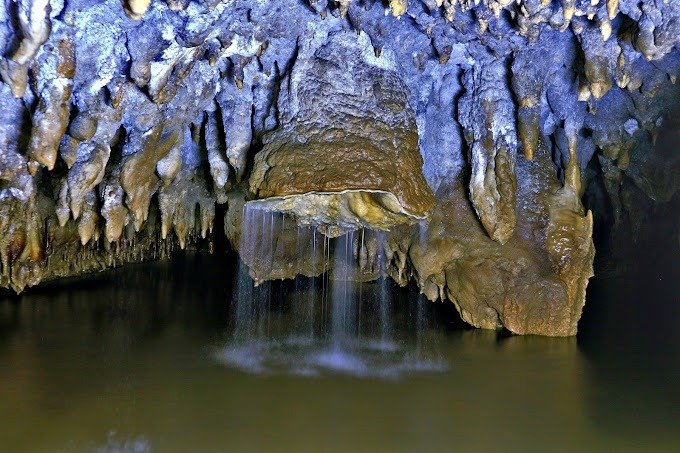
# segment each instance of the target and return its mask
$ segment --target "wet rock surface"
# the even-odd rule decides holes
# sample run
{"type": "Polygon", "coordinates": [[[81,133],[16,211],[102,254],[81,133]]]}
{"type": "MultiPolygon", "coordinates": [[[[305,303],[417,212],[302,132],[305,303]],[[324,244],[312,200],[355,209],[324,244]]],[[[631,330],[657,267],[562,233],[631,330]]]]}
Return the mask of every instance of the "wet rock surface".
{"type": "MultiPolygon", "coordinates": [[[[0,285],[18,291],[44,280],[100,269],[133,260],[157,257],[215,234],[216,212],[225,212],[225,234],[258,281],[329,272],[347,276],[347,269],[335,271],[332,259],[337,243],[347,247],[352,279],[369,280],[388,274],[402,285],[414,280],[429,298],[453,301],[465,321],[482,328],[505,327],[516,333],[574,335],[593,261],[592,233],[602,232],[602,269],[614,271],[621,266],[620,244],[648,234],[644,220],[678,201],[678,155],[671,146],[655,146],[659,131],[673,129],[680,92],[676,83],[680,70],[680,3],[648,0],[567,1],[369,0],[263,2],[204,0],[164,1],[0,0],[0,285]],[[253,230],[248,206],[260,221],[270,219],[266,229],[253,230]]],[[[677,235],[677,221],[668,230],[677,235]]]]}
{"type": "Polygon", "coordinates": [[[477,327],[490,328],[505,327],[514,333],[565,336],[575,334],[585,298],[585,288],[592,271],[594,248],[591,240],[592,220],[590,213],[586,214],[576,195],[568,189],[561,188],[558,179],[551,173],[552,163],[545,148],[541,145],[532,161],[522,161],[517,168],[518,182],[517,223],[512,236],[502,245],[488,236],[467,199],[463,179],[436,194],[439,203],[428,226],[412,233],[410,240],[391,241],[395,244],[409,244],[407,250],[400,247],[394,250],[394,256],[407,255],[411,276],[405,268],[404,259],[392,259],[391,276],[404,284],[410,277],[416,280],[429,300],[452,300],[463,320],[477,327]]]}

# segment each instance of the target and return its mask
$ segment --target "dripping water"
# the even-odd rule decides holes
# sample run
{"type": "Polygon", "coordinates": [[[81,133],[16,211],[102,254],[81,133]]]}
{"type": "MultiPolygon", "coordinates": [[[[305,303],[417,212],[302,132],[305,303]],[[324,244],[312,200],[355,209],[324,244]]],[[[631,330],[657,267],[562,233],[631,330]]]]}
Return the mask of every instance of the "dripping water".
{"type": "Polygon", "coordinates": [[[308,375],[335,373],[394,378],[415,371],[441,371],[446,368],[443,362],[422,355],[420,331],[424,328],[419,310],[415,324],[415,334],[395,328],[393,316],[393,284],[387,276],[387,233],[367,230],[351,231],[332,239],[314,227],[296,225],[281,214],[246,205],[243,212],[242,236],[239,244],[242,258],[238,265],[233,306],[233,328],[224,345],[215,354],[221,362],[251,373],[274,373],[281,372],[308,375]],[[269,272],[288,258],[297,269],[315,270],[322,273],[316,278],[297,277],[291,284],[277,283],[275,287],[287,289],[274,291],[272,283],[266,282],[255,287],[250,273],[269,272]],[[371,263],[367,265],[377,273],[377,281],[363,283],[362,256],[366,262],[366,255],[371,263]],[[295,253],[283,249],[285,241],[279,239],[281,234],[294,234],[295,253]],[[369,253],[368,241],[375,245],[369,253]]]}
{"type": "MultiPolygon", "coordinates": [[[[243,261],[239,259],[237,269],[237,281],[235,286],[236,290],[233,301],[234,311],[234,337],[238,340],[243,340],[254,333],[251,328],[252,321],[255,317],[255,307],[254,290],[248,267],[243,261]]],[[[254,253],[255,241],[257,237],[257,231],[252,228],[244,228],[241,233],[240,244],[241,249],[244,255],[254,253]]],[[[243,219],[243,224],[251,226],[255,223],[256,211],[244,206],[243,219]]]]}
{"type": "Polygon", "coordinates": [[[332,307],[331,337],[333,345],[337,347],[351,335],[353,312],[353,302],[352,297],[354,277],[352,258],[352,245],[354,236],[354,232],[350,232],[345,235],[338,238],[335,249],[333,266],[332,297],[331,301],[332,307]]]}
{"type": "Polygon", "coordinates": [[[377,313],[379,314],[380,336],[380,342],[379,344],[381,349],[391,349],[393,346],[391,342],[391,336],[392,322],[390,308],[390,304],[391,298],[389,282],[387,277],[386,246],[386,236],[384,232],[377,232],[377,241],[378,249],[377,258],[379,273],[377,297],[377,313]]]}

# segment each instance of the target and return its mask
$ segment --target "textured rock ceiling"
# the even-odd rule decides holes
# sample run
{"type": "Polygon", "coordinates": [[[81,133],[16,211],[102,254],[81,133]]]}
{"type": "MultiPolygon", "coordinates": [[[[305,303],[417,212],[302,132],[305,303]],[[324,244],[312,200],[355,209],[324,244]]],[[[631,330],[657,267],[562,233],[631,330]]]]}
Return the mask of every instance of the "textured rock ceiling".
{"type": "Polygon", "coordinates": [[[314,227],[331,237],[356,228],[367,231],[355,248],[361,279],[389,275],[402,284],[415,280],[429,298],[453,301],[466,321],[481,327],[506,327],[517,333],[574,335],[592,268],[592,216],[581,204],[581,195],[598,181],[618,229],[637,218],[627,214],[646,204],[631,199],[668,200],[678,191],[677,156],[659,158],[651,151],[658,129],[680,95],[675,83],[680,71],[680,2],[657,0],[389,0],[188,1],[0,0],[0,213],[0,285],[20,290],[41,280],[101,269],[132,260],[163,256],[174,247],[212,234],[217,205],[224,207],[226,235],[259,280],[331,271],[329,263],[314,258],[316,251],[269,250],[268,266],[262,267],[262,252],[242,244],[243,205],[282,212],[296,222],[281,223],[274,233],[284,244],[289,235],[314,234],[314,227]]]}

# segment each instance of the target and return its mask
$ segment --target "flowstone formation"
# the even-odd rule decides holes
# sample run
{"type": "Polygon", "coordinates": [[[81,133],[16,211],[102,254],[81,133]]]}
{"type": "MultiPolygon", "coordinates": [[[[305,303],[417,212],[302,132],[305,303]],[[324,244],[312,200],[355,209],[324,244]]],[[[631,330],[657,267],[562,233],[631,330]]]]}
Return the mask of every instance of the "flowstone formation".
{"type": "Polygon", "coordinates": [[[676,81],[680,73],[680,2],[652,0],[389,0],[291,0],[279,1],[211,0],[0,0],[0,285],[18,291],[44,280],[97,270],[131,261],[166,256],[173,248],[215,236],[216,215],[224,213],[224,232],[257,281],[324,274],[367,281],[388,275],[403,285],[414,281],[429,299],[452,301],[466,322],[483,329],[504,327],[517,334],[575,335],[593,262],[593,227],[610,228],[608,249],[641,231],[644,219],[676,198],[678,157],[655,152],[657,131],[674,121],[671,113],[680,98],[676,81]],[[351,258],[340,272],[331,258],[339,235],[351,258]]]}
{"type": "Polygon", "coordinates": [[[344,34],[315,49],[312,41],[313,55],[304,55],[311,50],[305,45],[301,46],[291,72],[283,81],[278,102],[279,126],[263,136],[263,149],[255,157],[254,167],[249,182],[251,191],[259,200],[250,202],[267,209],[293,215],[300,223],[320,226],[328,236],[336,236],[343,231],[361,228],[369,228],[387,231],[396,225],[426,219],[436,202],[422,174],[423,161],[418,150],[418,136],[414,113],[408,104],[408,90],[392,67],[384,68],[373,54],[364,55],[354,36],[344,34]]]}

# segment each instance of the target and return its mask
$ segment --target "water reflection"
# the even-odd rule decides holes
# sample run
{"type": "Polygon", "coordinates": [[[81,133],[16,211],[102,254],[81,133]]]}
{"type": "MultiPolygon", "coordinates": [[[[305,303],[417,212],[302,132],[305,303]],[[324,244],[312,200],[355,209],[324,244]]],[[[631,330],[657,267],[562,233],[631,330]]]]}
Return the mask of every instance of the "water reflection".
{"type": "Polygon", "coordinates": [[[579,337],[580,350],[584,358],[587,385],[582,387],[589,404],[589,419],[601,429],[616,437],[628,438],[631,432],[637,433],[639,445],[676,452],[680,445],[680,434],[669,426],[680,421],[680,301],[680,268],[666,267],[666,272],[656,272],[652,275],[641,275],[636,279],[623,279],[592,282],[590,289],[591,305],[586,307],[579,337]]]}
{"type": "Polygon", "coordinates": [[[269,295],[260,350],[238,350],[234,314],[229,297],[233,289],[222,256],[188,255],[171,261],[125,268],[101,274],[83,283],[47,287],[0,303],[0,445],[2,451],[187,451],[262,450],[449,451],[454,447],[466,449],[629,450],[639,449],[670,450],[677,445],[677,371],[678,345],[672,334],[666,335],[659,361],[647,352],[646,362],[632,360],[631,349],[638,343],[640,355],[658,343],[635,342],[644,332],[627,331],[628,339],[608,334],[618,332],[607,319],[596,319],[597,335],[576,340],[510,336],[463,328],[448,306],[416,303],[417,293],[391,287],[389,343],[384,343],[379,284],[361,286],[360,292],[364,301],[355,349],[347,348],[360,363],[321,355],[332,350],[332,307],[310,314],[308,301],[319,297],[319,287],[304,281],[275,284],[257,290],[269,295]],[[444,364],[445,369],[417,369],[422,364],[444,364]],[[242,359],[222,362],[230,350],[242,359]],[[234,364],[252,357],[254,361],[240,369],[234,364]],[[267,373],[252,373],[259,366],[267,373]]]}

